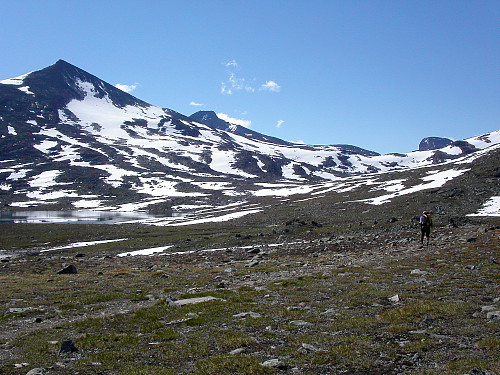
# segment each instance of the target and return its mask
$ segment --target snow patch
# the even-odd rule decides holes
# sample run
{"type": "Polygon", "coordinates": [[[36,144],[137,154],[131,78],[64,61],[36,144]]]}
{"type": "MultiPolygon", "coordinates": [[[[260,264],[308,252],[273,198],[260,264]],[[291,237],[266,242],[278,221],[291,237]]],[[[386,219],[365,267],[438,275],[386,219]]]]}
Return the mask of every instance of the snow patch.
{"type": "Polygon", "coordinates": [[[424,190],[441,187],[446,183],[468,171],[469,169],[462,170],[458,170],[450,169],[452,170],[438,171],[432,171],[428,172],[429,175],[420,179],[428,182],[424,184],[420,184],[409,188],[405,188],[390,194],[383,195],[378,197],[369,199],[359,200],[359,202],[363,202],[375,205],[380,205],[388,202],[392,199],[396,197],[413,193],[424,190]]]}
{"type": "Polygon", "coordinates": [[[476,213],[467,215],[468,216],[491,216],[500,217],[500,196],[492,196],[488,201],[484,203],[483,207],[476,213]]]}
{"type": "Polygon", "coordinates": [[[83,242],[79,242],[63,246],[57,247],[41,250],[41,252],[45,252],[59,250],[67,249],[72,248],[85,247],[102,244],[109,243],[118,242],[127,240],[127,238],[121,238],[123,239],[103,240],[99,241],[83,242]]]}
{"type": "Polygon", "coordinates": [[[121,253],[117,255],[118,257],[133,256],[137,256],[152,255],[158,253],[160,253],[172,247],[173,247],[173,245],[169,245],[167,246],[159,247],[140,250],[122,253],[121,253]]]}

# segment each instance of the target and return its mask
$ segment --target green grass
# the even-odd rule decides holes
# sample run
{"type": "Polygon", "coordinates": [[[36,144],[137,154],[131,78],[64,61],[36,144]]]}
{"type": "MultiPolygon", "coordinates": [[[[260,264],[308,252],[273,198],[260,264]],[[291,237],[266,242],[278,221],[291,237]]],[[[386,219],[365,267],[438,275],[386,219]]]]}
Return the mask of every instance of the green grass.
{"type": "MultiPolygon", "coordinates": [[[[333,373],[380,373],[391,371],[402,372],[401,363],[408,363],[404,371],[409,374],[464,374],[477,367],[498,375],[499,321],[488,321],[480,312],[480,306],[494,303],[499,277],[499,267],[491,260],[498,259],[498,235],[481,231],[475,243],[461,243],[458,247],[451,242],[437,253],[433,251],[408,252],[397,258],[357,264],[362,251],[386,251],[385,242],[367,250],[358,246],[359,239],[345,240],[345,250],[327,243],[315,244],[306,252],[301,248],[267,256],[258,267],[247,268],[244,263],[252,256],[242,253],[215,253],[184,260],[180,257],[103,258],[117,250],[103,247],[92,249],[93,258],[89,256],[75,263],[79,271],[77,275],[55,275],[62,262],[74,261],[69,251],[44,257],[42,261],[28,257],[21,263],[12,262],[0,270],[0,321],[6,327],[24,318],[31,330],[0,342],[0,348],[13,354],[0,365],[1,374],[25,374],[27,369],[16,369],[13,364],[26,362],[35,367],[52,368],[52,373],[111,374],[272,374],[280,371],[260,366],[268,358],[281,358],[290,369],[296,366],[304,374],[333,373]],[[212,296],[220,300],[179,307],[168,304],[162,297],[168,295],[179,299],[212,296]],[[78,354],[64,358],[58,353],[61,342],[70,336],[80,350],[78,354]],[[409,273],[416,268],[429,272],[425,283],[409,273]],[[10,307],[35,307],[23,313],[8,313],[10,307]],[[236,313],[257,312],[261,317],[235,318],[236,313]],[[49,328],[37,328],[34,319],[41,316],[49,328]],[[303,343],[319,348],[318,352],[304,352],[303,343]],[[294,324],[293,320],[302,320],[311,324],[305,328],[294,324]],[[393,304],[387,299],[397,293],[402,300],[393,304]],[[233,355],[228,353],[237,348],[244,348],[244,353],[233,355]],[[151,302],[146,301],[148,293],[158,298],[151,302]],[[420,325],[425,318],[433,319],[431,324],[420,325]],[[108,310],[115,305],[120,307],[117,313],[108,310]],[[237,271],[229,273],[224,270],[230,267],[237,271]]],[[[213,227],[187,229],[186,237],[198,233],[197,245],[210,246],[230,239],[243,230],[236,227],[218,235],[213,227]]],[[[172,235],[176,242],[182,237],[180,231],[140,228],[131,230],[136,242],[142,236],[148,245],[172,235]]]]}

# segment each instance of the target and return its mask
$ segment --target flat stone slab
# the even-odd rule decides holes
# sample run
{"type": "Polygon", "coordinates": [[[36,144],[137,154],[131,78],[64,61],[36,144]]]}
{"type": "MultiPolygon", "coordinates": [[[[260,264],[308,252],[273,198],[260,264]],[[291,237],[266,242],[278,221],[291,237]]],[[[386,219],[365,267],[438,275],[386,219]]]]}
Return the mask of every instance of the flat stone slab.
{"type": "Polygon", "coordinates": [[[198,297],[178,300],[173,302],[174,305],[179,306],[191,305],[214,300],[220,300],[222,299],[211,296],[208,296],[204,297],[198,297]]]}

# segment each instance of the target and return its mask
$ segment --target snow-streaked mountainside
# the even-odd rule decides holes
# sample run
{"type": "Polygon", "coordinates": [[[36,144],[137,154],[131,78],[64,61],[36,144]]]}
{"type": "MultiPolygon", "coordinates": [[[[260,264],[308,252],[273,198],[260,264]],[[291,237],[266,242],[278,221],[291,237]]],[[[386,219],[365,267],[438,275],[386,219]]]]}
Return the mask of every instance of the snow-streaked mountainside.
{"type": "MultiPolygon", "coordinates": [[[[18,207],[61,207],[132,210],[142,209],[162,213],[214,206],[237,205],[250,196],[282,195],[338,188],[348,189],[353,182],[375,173],[406,170],[469,159],[499,147],[500,131],[454,142],[438,150],[382,155],[348,145],[311,146],[294,144],[226,123],[215,116],[214,112],[201,112],[188,117],[171,110],[150,105],[82,70],[60,59],[52,66],[15,78],[0,81],[0,191],[3,206],[18,207]]],[[[384,187],[394,194],[403,190],[395,183],[384,187]]],[[[453,170],[460,174],[466,167],[453,170]]],[[[441,178],[452,178],[450,173],[441,178]]],[[[384,203],[382,199],[371,203],[384,203]]]]}

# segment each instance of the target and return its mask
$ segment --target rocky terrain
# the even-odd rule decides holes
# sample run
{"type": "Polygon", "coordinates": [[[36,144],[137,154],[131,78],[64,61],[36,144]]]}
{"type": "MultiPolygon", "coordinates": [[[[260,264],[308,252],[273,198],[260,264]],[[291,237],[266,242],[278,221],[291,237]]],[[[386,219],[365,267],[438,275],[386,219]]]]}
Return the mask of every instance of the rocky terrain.
{"type": "Polygon", "coordinates": [[[459,226],[443,223],[436,216],[430,246],[421,246],[417,225],[388,223],[360,231],[301,218],[259,227],[237,222],[179,228],[136,225],[54,225],[2,224],[0,236],[1,247],[18,248],[2,261],[0,271],[1,292],[0,373],[5,374],[255,374],[259,373],[318,374],[499,374],[500,297],[498,290],[500,247],[500,220],[492,218],[468,218],[459,226]],[[166,245],[174,246],[167,252],[145,256],[122,256],[138,248],[166,245]],[[123,238],[127,241],[84,245],[81,241],[123,238]],[[69,242],[81,246],[60,248],[69,242]]]}

